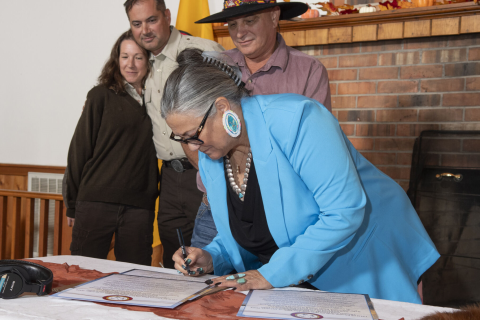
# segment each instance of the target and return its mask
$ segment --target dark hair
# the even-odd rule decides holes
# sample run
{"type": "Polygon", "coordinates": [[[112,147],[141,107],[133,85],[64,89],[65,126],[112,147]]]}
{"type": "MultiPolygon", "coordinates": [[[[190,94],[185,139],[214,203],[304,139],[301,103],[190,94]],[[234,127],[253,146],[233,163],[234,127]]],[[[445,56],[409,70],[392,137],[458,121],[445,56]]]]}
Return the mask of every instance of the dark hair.
{"type": "MultiPolygon", "coordinates": [[[[122,42],[126,40],[130,40],[135,41],[132,34],[131,30],[128,30],[121,35],[115,43],[111,51],[110,57],[108,61],[106,62],[98,79],[98,84],[103,85],[108,88],[112,88],[116,93],[126,93],[125,87],[124,78],[121,74],[119,64],[120,49],[122,42]]],[[[146,79],[150,72],[151,68],[149,61],[146,62],[147,68],[147,72],[145,76],[142,80],[142,87],[144,86],[146,79]]],[[[149,52],[143,48],[144,47],[139,46],[144,54],[147,61],[149,57],[149,52]]]]}
{"type": "MultiPolygon", "coordinates": [[[[218,63],[207,63],[202,55],[202,51],[198,49],[185,49],[177,57],[178,68],[171,73],[166,82],[161,102],[161,114],[164,119],[169,115],[174,113],[187,114],[197,117],[205,114],[214,101],[220,97],[224,97],[235,107],[241,107],[241,100],[249,95],[249,91],[244,88],[243,84],[238,84],[238,78],[232,78],[233,68],[229,67],[229,73],[226,72],[227,67],[222,66],[218,63]]],[[[212,116],[217,112],[214,107],[209,114],[212,116]]]]}
{"type": "MultiPolygon", "coordinates": [[[[129,11],[130,11],[133,6],[134,5],[139,2],[145,1],[147,0],[126,0],[124,4],[125,10],[128,16],[129,11]]],[[[163,12],[166,10],[165,0],[155,0],[156,2],[156,9],[163,12]]]]}

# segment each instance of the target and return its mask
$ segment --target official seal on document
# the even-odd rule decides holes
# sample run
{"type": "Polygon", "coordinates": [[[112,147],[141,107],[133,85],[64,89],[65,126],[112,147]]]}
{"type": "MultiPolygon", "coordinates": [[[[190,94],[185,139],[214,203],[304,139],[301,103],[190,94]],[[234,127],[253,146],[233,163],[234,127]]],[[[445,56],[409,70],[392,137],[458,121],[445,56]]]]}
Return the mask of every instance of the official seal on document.
{"type": "Polygon", "coordinates": [[[126,301],[133,300],[133,298],[132,297],[116,295],[112,295],[108,296],[104,296],[103,298],[104,300],[113,301],[126,301]]]}
{"type": "Polygon", "coordinates": [[[303,319],[322,319],[323,317],[323,316],[316,314],[311,313],[297,312],[298,313],[293,313],[290,315],[296,318],[303,319]]]}

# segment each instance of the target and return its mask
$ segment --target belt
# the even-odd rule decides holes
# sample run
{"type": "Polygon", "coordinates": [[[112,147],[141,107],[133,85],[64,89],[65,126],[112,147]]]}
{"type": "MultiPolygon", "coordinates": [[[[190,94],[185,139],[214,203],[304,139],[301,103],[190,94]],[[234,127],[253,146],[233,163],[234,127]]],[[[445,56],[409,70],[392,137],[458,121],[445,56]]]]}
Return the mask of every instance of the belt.
{"type": "Polygon", "coordinates": [[[180,158],[182,159],[177,159],[169,161],[163,161],[163,165],[168,168],[172,168],[177,172],[181,173],[189,169],[194,169],[194,167],[189,161],[187,158],[180,158]]]}

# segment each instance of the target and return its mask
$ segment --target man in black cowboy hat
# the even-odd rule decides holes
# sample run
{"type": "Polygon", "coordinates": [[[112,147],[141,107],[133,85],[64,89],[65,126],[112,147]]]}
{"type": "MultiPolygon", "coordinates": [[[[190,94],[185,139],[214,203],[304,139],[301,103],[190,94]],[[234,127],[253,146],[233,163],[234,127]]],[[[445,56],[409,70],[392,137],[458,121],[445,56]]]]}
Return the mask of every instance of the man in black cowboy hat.
{"type": "Polygon", "coordinates": [[[242,79],[246,84],[246,88],[257,94],[298,93],[314,99],[323,104],[327,109],[331,110],[330,92],[327,72],[325,68],[318,60],[300,52],[286,45],[281,35],[277,32],[279,21],[292,18],[302,14],[309,8],[306,4],[298,2],[288,2],[278,3],[274,0],[224,0],[224,10],[196,22],[201,23],[223,22],[228,23],[229,34],[237,48],[223,52],[232,58],[239,66],[242,72],[242,79]]]}
{"type": "MultiPolygon", "coordinates": [[[[232,39],[237,48],[223,52],[233,59],[242,72],[242,80],[253,95],[262,94],[296,93],[309,97],[318,101],[331,111],[331,100],[327,69],[316,59],[286,45],[282,36],[277,32],[279,20],[289,19],[302,14],[309,8],[305,3],[295,2],[276,3],[276,0],[225,0],[223,11],[200,20],[195,23],[226,22],[232,39]]],[[[191,245],[202,248],[212,241],[217,232],[205,195],[195,222],[191,245]]],[[[202,189],[201,182],[198,187],[202,189]]]]}

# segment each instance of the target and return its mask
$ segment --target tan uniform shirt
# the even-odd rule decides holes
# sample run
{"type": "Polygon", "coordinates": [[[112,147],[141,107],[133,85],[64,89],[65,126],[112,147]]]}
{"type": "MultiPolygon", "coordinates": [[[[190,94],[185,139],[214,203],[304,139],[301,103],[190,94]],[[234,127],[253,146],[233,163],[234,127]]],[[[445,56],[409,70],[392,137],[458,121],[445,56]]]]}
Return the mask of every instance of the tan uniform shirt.
{"type": "Polygon", "coordinates": [[[168,77],[178,66],[176,59],[179,53],[187,48],[197,48],[204,51],[224,51],[224,47],[213,41],[195,37],[182,35],[177,29],[171,26],[171,34],[167,44],[160,54],[155,57],[152,53],[149,60],[152,64],[152,73],[146,80],[145,101],[148,113],[152,121],[153,127],[153,138],[158,158],[162,160],[169,161],[175,159],[185,158],[186,156],[180,143],[170,140],[171,129],[167,125],[160,113],[160,104],[165,84],[168,77]]]}

